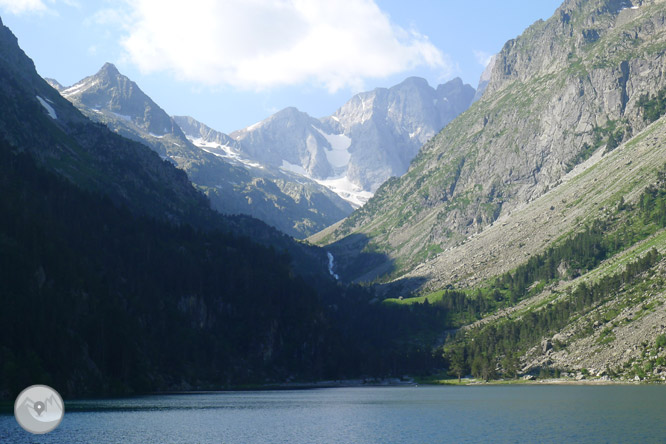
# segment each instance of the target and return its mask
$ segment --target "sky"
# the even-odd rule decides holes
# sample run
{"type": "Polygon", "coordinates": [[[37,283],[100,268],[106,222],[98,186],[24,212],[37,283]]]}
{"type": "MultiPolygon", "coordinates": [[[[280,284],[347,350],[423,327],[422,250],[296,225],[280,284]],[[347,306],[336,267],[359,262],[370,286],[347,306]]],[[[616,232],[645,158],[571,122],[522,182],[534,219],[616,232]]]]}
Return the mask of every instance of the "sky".
{"type": "Polygon", "coordinates": [[[33,60],[41,76],[55,79],[67,87],[98,71],[105,62],[113,63],[171,115],[189,115],[217,130],[227,133],[249,126],[288,106],[293,106],[315,117],[329,116],[356,93],[394,85],[411,76],[423,77],[434,87],[458,76],[476,88],[480,76],[491,55],[499,52],[506,41],[516,37],[537,20],[549,18],[563,0],[263,0],[0,0],[0,17],[18,38],[20,46],[33,60]]]}

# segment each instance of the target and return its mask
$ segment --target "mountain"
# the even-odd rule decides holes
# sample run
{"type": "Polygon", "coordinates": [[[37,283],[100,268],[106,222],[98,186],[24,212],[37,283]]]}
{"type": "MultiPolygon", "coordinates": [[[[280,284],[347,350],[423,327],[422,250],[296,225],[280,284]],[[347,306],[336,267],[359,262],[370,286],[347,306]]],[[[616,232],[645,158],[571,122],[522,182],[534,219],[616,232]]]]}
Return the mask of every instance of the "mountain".
{"type": "MultiPolygon", "coordinates": [[[[184,172],[141,143],[129,140],[88,119],[39,76],[9,29],[0,24],[0,156],[0,306],[0,362],[0,397],[13,399],[23,387],[45,380],[65,396],[116,395],[170,389],[216,388],[297,378],[302,380],[385,374],[384,363],[397,361],[384,344],[389,332],[379,327],[376,340],[360,334],[364,320],[374,317],[367,290],[339,286],[329,274],[329,259],[324,251],[297,243],[257,220],[247,217],[225,217],[211,209],[205,197],[192,186],[184,172]]],[[[166,139],[178,135],[178,128],[160,117],[156,107],[135,123],[166,139]]],[[[100,91],[96,95],[103,105],[109,97],[100,91]]],[[[121,107],[112,112],[127,116],[127,109],[121,107]]]]}
{"type": "MultiPolygon", "coordinates": [[[[189,144],[180,130],[155,104],[145,109],[145,116],[136,123],[124,118],[116,118],[112,122],[125,121],[128,135],[138,134],[141,126],[160,132],[154,139],[160,148],[162,157],[142,144],[120,136],[99,123],[93,123],[35,72],[34,65],[18,46],[16,38],[7,28],[3,28],[0,43],[2,47],[0,71],[6,81],[0,90],[0,100],[4,110],[0,124],[0,137],[16,149],[30,153],[42,167],[54,171],[87,190],[108,196],[115,204],[125,206],[140,214],[176,224],[190,224],[202,230],[219,229],[250,237],[263,244],[289,253],[302,272],[328,275],[326,253],[297,242],[256,219],[240,216],[223,218],[211,211],[208,199],[192,185],[186,174],[163,159],[172,152],[176,155],[179,144],[193,156],[187,161],[189,168],[201,178],[206,178],[207,156],[214,157],[189,144]]],[[[118,92],[112,110],[105,112],[88,111],[93,115],[105,116],[129,112],[121,107],[123,93],[118,92]]],[[[115,76],[115,67],[107,65],[102,74],[115,76]]],[[[141,91],[128,80],[125,84],[130,92],[141,91]]],[[[94,88],[91,92],[92,99],[106,96],[94,88]]],[[[238,171],[220,162],[219,167],[227,166],[231,173],[238,171]]],[[[132,103],[130,109],[138,109],[137,103],[132,103]]]]}
{"type": "Polygon", "coordinates": [[[21,51],[13,34],[4,25],[0,31],[0,72],[4,80],[0,89],[0,99],[3,109],[0,125],[0,138],[20,151],[27,152],[43,167],[53,171],[84,188],[107,195],[112,201],[160,220],[166,220],[176,223],[199,223],[206,218],[206,199],[194,189],[184,173],[164,162],[153,152],[146,150],[144,146],[115,135],[99,125],[92,123],[36,73],[33,62],[21,51]]]}
{"type": "MultiPolygon", "coordinates": [[[[340,264],[339,276],[348,279],[372,280],[380,276],[389,279],[398,278],[428,260],[452,255],[452,250],[500,219],[506,218],[522,207],[558,185],[573,167],[597,151],[609,150],[646,127],[639,102],[642,95],[655,93],[665,85],[659,73],[666,60],[662,52],[663,6],[662,2],[592,1],[566,1],[549,20],[537,22],[516,39],[508,41],[497,56],[487,88],[482,98],[425,145],[404,176],[387,181],[367,204],[342,222],[319,234],[312,239],[332,250],[340,264]]],[[[434,265],[429,276],[448,272],[434,265]]]]}
{"type": "Polygon", "coordinates": [[[405,314],[420,311],[425,327],[407,339],[431,348],[434,355],[444,354],[447,373],[432,380],[470,375],[480,380],[512,378],[650,382],[666,380],[666,318],[662,308],[666,301],[666,144],[666,82],[663,77],[665,58],[666,3],[659,1],[566,0],[548,21],[538,21],[515,40],[508,41],[497,57],[484,95],[422,148],[405,176],[387,181],[367,204],[344,221],[310,239],[325,245],[335,256],[341,278],[377,282],[383,304],[405,314]]]}
{"type": "MultiPolygon", "coordinates": [[[[186,172],[194,184],[208,196],[214,209],[225,214],[244,214],[253,216],[294,237],[303,237],[318,231],[350,214],[352,210],[350,205],[332,192],[315,182],[283,172],[278,169],[270,169],[240,157],[232,141],[217,134],[215,139],[206,139],[206,143],[195,146],[182,131],[178,123],[141,90],[138,85],[120,73],[114,65],[107,63],[95,74],[67,88],[60,88],[60,93],[93,120],[101,122],[120,135],[146,144],[162,156],[186,172]]],[[[201,133],[192,141],[202,140],[201,133]]]]}
{"type": "Polygon", "coordinates": [[[298,173],[316,180],[357,205],[364,203],[384,181],[393,176],[399,176],[406,172],[409,163],[424,143],[469,106],[474,96],[474,88],[455,79],[434,89],[423,78],[410,78],[391,88],[380,88],[356,95],[331,116],[317,120],[294,108],[287,108],[256,124],[230,134],[243,154],[262,163],[298,173]]]}
{"type": "Polygon", "coordinates": [[[457,78],[434,89],[423,79],[412,77],[389,89],[380,88],[368,93],[358,94],[326,120],[330,128],[341,131],[351,139],[349,150],[351,156],[347,169],[347,176],[352,183],[358,184],[365,190],[375,192],[377,188],[389,178],[403,175],[421,147],[425,143],[457,116],[468,108],[474,95],[474,89],[457,78]]]}
{"type": "Polygon", "coordinates": [[[56,80],[51,78],[44,78],[44,79],[51,87],[60,92],[61,91],[65,89],[65,87],[56,80]]]}
{"type": "Polygon", "coordinates": [[[250,157],[272,166],[282,167],[284,162],[303,168],[307,175],[320,179],[328,177],[334,174],[332,167],[327,160],[324,147],[331,148],[324,136],[318,128],[321,124],[318,120],[291,107],[278,112],[265,120],[240,131],[231,132],[230,136],[241,146],[241,150],[250,157]]]}
{"type": "MultiPolygon", "coordinates": [[[[125,395],[170,390],[214,390],[259,384],[349,378],[398,376],[437,367],[442,358],[402,337],[422,324],[420,311],[402,314],[378,304],[370,288],[343,285],[334,278],[336,259],[323,250],[292,239],[260,221],[247,216],[224,216],[211,209],[209,202],[188,180],[186,174],[146,145],[117,135],[104,125],[91,121],[39,76],[9,29],[0,24],[0,174],[0,307],[0,399],[14,399],[22,389],[38,381],[47,382],[66,397],[125,395]]],[[[178,128],[161,119],[157,106],[132,125],[145,127],[166,141],[178,135],[178,128]]],[[[100,104],[119,96],[99,91],[100,104]]],[[[109,110],[128,117],[123,107],[109,110]]]]}
{"type": "Polygon", "coordinates": [[[329,365],[324,353],[332,357],[348,346],[329,321],[330,315],[321,300],[325,288],[336,285],[319,276],[316,290],[296,275],[286,254],[261,246],[244,237],[226,234],[220,230],[198,230],[187,224],[178,226],[133,212],[110,201],[107,195],[86,191],[53,172],[37,166],[32,157],[0,140],[0,209],[4,216],[0,225],[1,268],[0,273],[0,298],[3,333],[0,337],[0,397],[8,397],[36,381],[47,381],[65,396],[116,395],[158,390],[200,388],[289,378],[321,378],[340,363],[329,365]]]}
{"type": "Polygon", "coordinates": [[[173,116],[173,118],[190,141],[196,145],[205,148],[214,149],[218,147],[223,147],[228,148],[216,153],[233,157],[233,153],[239,151],[239,144],[226,134],[217,131],[189,116],[173,116]]]}
{"type": "Polygon", "coordinates": [[[489,83],[495,63],[496,59],[496,55],[491,57],[491,58],[483,72],[481,76],[473,99],[473,103],[481,99],[489,83]]]}

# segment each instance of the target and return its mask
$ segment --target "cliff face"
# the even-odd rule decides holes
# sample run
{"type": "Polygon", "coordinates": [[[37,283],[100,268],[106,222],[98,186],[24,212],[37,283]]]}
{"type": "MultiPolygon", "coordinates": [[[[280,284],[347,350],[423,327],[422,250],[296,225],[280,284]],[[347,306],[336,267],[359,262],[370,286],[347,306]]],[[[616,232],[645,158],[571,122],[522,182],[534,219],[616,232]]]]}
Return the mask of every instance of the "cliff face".
{"type": "Polygon", "coordinates": [[[412,77],[389,89],[379,88],[372,91],[356,95],[330,117],[324,120],[327,124],[348,136],[352,140],[349,149],[350,157],[347,174],[351,181],[366,190],[374,192],[388,178],[404,174],[421,146],[457,116],[468,108],[474,96],[474,89],[457,78],[435,88],[430,87],[424,79],[412,77]]]}
{"type": "MultiPolygon", "coordinates": [[[[242,153],[261,163],[289,170],[310,178],[329,183],[343,180],[348,190],[353,190],[357,196],[357,205],[365,202],[387,178],[403,175],[421,146],[470,105],[475,93],[474,89],[457,78],[435,88],[431,87],[425,79],[412,77],[390,88],[380,88],[355,95],[331,116],[316,119],[294,108],[287,108],[258,123],[230,135],[239,146],[242,153]]],[[[344,192],[336,191],[343,197],[344,192]]]]}
{"type": "Polygon", "coordinates": [[[368,204],[341,223],[313,238],[336,249],[338,259],[354,265],[347,272],[347,279],[372,279],[387,272],[397,276],[481,231],[499,217],[507,215],[556,186],[566,172],[598,150],[609,149],[646,127],[637,103],[642,95],[655,92],[665,86],[666,55],[666,4],[662,1],[571,0],[564,3],[548,21],[538,21],[516,39],[507,42],[496,58],[487,88],[482,98],[423,147],[407,173],[399,179],[387,181],[368,204]],[[384,258],[359,268],[357,258],[368,252],[384,258]]]}

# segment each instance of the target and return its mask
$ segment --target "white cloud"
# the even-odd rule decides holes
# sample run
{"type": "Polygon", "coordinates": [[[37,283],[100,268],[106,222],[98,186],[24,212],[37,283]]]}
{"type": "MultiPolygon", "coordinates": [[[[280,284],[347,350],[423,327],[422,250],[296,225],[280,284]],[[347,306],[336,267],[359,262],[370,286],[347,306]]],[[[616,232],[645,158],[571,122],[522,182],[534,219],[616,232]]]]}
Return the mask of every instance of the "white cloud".
{"type": "Polygon", "coordinates": [[[12,14],[20,14],[34,12],[46,12],[48,8],[45,3],[41,0],[0,0],[0,8],[12,14]]]}
{"type": "Polygon", "coordinates": [[[191,0],[184,2],[157,0],[127,0],[127,5],[131,18],[123,44],[131,61],[144,72],[170,71],[180,78],[211,86],[224,85],[256,90],[279,86],[308,83],[324,86],[332,92],[345,87],[358,88],[367,78],[381,78],[424,65],[450,72],[451,67],[446,58],[426,37],[414,31],[407,31],[393,24],[372,0],[357,0],[350,2],[322,0],[191,0]]]}
{"type": "Polygon", "coordinates": [[[105,26],[110,25],[123,27],[129,18],[125,15],[123,11],[118,9],[106,8],[98,11],[90,17],[86,18],[83,23],[87,26],[105,26]]]}
{"type": "Polygon", "coordinates": [[[1,10],[12,14],[19,15],[26,13],[42,13],[57,14],[57,12],[50,7],[58,3],[73,7],[81,7],[77,0],[0,0],[0,8],[1,10]]]}
{"type": "Polygon", "coordinates": [[[483,51],[478,50],[474,50],[474,55],[478,63],[484,67],[484,68],[487,67],[494,55],[494,54],[483,51]]]}

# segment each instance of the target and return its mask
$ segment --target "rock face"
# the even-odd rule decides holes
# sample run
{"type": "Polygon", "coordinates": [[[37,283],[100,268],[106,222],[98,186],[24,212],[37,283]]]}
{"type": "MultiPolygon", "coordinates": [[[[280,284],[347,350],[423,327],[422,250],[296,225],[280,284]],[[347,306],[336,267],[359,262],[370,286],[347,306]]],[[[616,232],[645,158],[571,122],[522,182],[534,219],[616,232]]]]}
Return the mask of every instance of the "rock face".
{"type": "Polygon", "coordinates": [[[238,149],[238,145],[232,138],[225,134],[217,131],[211,128],[191,117],[187,116],[173,116],[174,121],[175,121],[185,134],[196,146],[199,143],[209,145],[227,146],[237,150],[238,149]]]}
{"type": "Polygon", "coordinates": [[[251,158],[263,163],[279,168],[289,164],[302,168],[308,176],[319,179],[324,179],[334,174],[333,169],[327,160],[325,150],[331,149],[325,137],[321,132],[321,123],[307,114],[292,107],[282,110],[259,123],[242,130],[231,133],[230,137],[240,144],[242,152],[251,158]]]}
{"type": "Polygon", "coordinates": [[[133,82],[128,78],[122,75],[113,64],[107,63],[95,75],[87,77],[74,85],[61,91],[64,97],[77,104],[96,112],[106,111],[125,121],[131,122],[136,126],[155,137],[162,137],[168,134],[184,139],[182,132],[169,115],[156,104],[133,82]]]}
{"type": "Polygon", "coordinates": [[[484,96],[424,146],[406,174],[383,185],[372,200],[342,223],[318,236],[317,242],[331,244],[340,263],[355,264],[347,278],[374,278],[389,271],[395,277],[481,231],[499,217],[507,215],[556,186],[567,171],[599,149],[603,150],[612,135],[621,142],[646,127],[637,103],[641,95],[655,92],[666,85],[663,73],[666,69],[665,47],[666,7],[663,1],[569,0],[564,3],[549,20],[536,22],[519,37],[506,43],[497,57],[484,96]],[[356,259],[369,252],[382,259],[360,268],[356,259]]]}
{"type": "Polygon", "coordinates": [[[455,79],[434,89],[422,78],[409,78],[400,84],[390,88],[380,88],[356,95],[331,116],[318,120],[293,108],[287,108],[265,120],[240,131],[232,132],[231,137],[240,144],[241,151],[249,157],[266,164],[297,172],[309,177],[324,181],[335,191],[356,193],[355,197],[362,203],[388,178],[404,174],[413,158],[423,144],[469,106],[474,95],[474,88],[455,79]],[[329,181],[344,181],[346,186],[336,186],[329,181]]]}
{"type": "Polygon", "coordinates": [[[480,100],[488,85],[489,84],[497,56],[493,55],[488,64],[482,74],[479,80],[479,83],[477,87],[473,102],[480,100]]]}
{"type": "Polygon", "coordinates": [[[244,214],[253,216],[294,237],[305,237],[343,218],[352,212],[351,205],[325,187],[314,182],[274,168],[266,168],[241,156],[237,144],[228,136],[211,129],[191,118],[172,118],[140,89],[138,85],[119,72],[114,65],[106,63],[97,74],[86,78],[70,87],[59,89],[63,97],[68,99],[92,119],[103,123],[116,132],[126,137],[146,144],[162,156],[185,171],[194,184],[208,196],[214,209],[225,214],[244,214]],[[180,125],[188,132],[187,137],[180,125]]]}
{"type": "Polygon", "coordinates": [[[348,169],[348,176],[352,182],[359,185],[365,190],[374,191],[389,178],[404,174],[421,147],[426,142],[458,115],[468,108],[474,95],[474,89],[457,78],[433,90],[424,79],[413,77],[389,89],[379,89],[355,96],[332,116],[324,120],[331,128],[342,132],[352,140],[349,150],[351,154],[348,169]]]}

